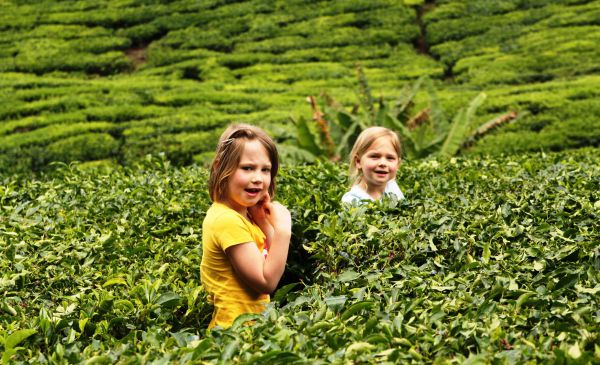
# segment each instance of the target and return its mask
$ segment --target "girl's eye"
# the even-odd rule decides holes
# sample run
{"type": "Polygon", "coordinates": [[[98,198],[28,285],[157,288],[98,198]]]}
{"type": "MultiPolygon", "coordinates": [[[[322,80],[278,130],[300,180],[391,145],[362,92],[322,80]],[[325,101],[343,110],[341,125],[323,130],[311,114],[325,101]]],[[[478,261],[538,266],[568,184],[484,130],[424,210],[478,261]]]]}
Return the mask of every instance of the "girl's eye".
{"type": "Polygon", "coordinates": [[[271,170],[270,168],[263,168],[262,171],[265,172],[269,172],[270,174],[271,170]]]}
{"type": "Polygon", "coordinates": [[[252,167],[248,166],[244,166],[243,165],[242,170],[249,171],[253,170],[252,169],[252,167]]]}

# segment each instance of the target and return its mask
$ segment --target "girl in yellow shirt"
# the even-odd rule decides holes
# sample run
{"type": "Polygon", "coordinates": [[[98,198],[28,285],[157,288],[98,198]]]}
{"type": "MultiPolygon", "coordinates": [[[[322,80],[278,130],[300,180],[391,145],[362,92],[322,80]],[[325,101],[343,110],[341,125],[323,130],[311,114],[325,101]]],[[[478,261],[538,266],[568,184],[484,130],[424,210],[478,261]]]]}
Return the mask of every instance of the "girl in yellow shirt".
{"type": "Polygon", "coordinates": [[[277,149],[272,139],[260,128],[245,124],[237,124],[227,128],[220,138],[210,172],[209,191],[213,204],[208,210],[202,226],[202,237],[203,253],[201,265],[201,280],[215,308],[209,328],[216,326],[229,327],[238,315],[245,313],[261,313],[269,301],[269,293],[274,291],[284,271],[291,235],[291,217],[289,211],[282,205],[271,200],[275,193],[275,179],[279,166],[277,149]]]}

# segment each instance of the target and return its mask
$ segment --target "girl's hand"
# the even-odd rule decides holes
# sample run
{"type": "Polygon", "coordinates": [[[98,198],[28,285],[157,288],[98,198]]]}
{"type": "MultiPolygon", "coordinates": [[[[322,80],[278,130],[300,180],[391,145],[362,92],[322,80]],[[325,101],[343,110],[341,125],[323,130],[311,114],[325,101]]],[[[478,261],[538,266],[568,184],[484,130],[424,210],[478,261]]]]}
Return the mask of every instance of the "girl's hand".
{"type": "Polygon", "coordinates": [[[270,196],[267,192],[264,198],[258,202],[255,206],[249,207],[248,210],[249,214],[256,224],[262,227],[263,224],[267,222],[266,216],[267,216],[270,205],[270,196]]]}
{"type": "Polygon", "coordinates": [[[292,225],[291,216],[289,210],[278,202],[269,202],[267,207],[265,209],[266,213],[266,219],[273,227],[275,231],[282,233],[291,233],[291,229],[292,225]]]}

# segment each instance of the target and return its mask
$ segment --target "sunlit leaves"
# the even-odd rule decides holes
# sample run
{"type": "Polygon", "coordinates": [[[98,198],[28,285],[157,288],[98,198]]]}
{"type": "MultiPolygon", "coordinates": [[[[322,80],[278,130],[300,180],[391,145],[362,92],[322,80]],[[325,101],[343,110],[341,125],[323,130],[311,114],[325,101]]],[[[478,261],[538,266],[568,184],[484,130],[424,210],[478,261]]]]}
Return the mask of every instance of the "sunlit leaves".
{"type": "Polygon", "coordinates": [[[283,166],[276,198],[290,208],[295,223],[286,274],[266,313],[241,317],[231,329],[205,330],[213,310],[199,281],[201,221],[210,202],[206,192],[207,172],[200,168],[175,169],[164,160],[152,158],[134,169],[86,170],[67,165],[52,175],[30,180],[8,178],[1,188],[0,243],[0,337],[35,330],[18,343],[8,362],[32,360],[42,363],[78,362],[263,363],[432,362],[439,358],[457,362],[597,362],[600,279],[599,213],[592,203],[600,200],[597,150],[496,159],[408,162],[400,168],[398,181],[408,199],[343,209],[339,200],[347,188],[345,166],[319,162],[309,166],[283,166]]]}

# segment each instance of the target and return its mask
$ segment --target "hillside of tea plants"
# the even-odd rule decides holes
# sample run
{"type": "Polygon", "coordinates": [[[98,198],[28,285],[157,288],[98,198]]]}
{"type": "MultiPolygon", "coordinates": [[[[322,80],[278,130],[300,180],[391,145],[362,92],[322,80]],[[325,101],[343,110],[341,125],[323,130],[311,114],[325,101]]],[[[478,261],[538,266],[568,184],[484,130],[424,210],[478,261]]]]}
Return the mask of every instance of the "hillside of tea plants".
{"type": "MultiPolygon", "coordinates": [[[[2,0],[0,8],[0,171],[39,171],[53,161],[98,161],[128,165],[151,153],[163,152],[176,166],[206,162],[224,125],[236,120],[258,124],[277,137],[283,145],[293,145],[295,129],[289,118],[312,115],[305,97],[326,92],[350,110],[356,102],[356,65],[362,66],[374,96],[393,101],[405,86],[424,75],[434,80],[442,110],[451,117],[480,91],[489,97],[476,113],[478,124],[514,111],[522,118],[485,137],[467,152],[479,155],[559,150],[598,145],[600,133],[600,67],[600,0],[426,0],[251,1],[211,0],[34,1],[2,0]]],[[[421,91],[415,102],[427,108],[426,93],[421,91]]]]}
{"type": "Polygon", "coordinates": [[[331,163],[282,167],[277,198],[291,209],[294,224],[291,248],[284,279],[265,314],[241,316],[230,329],[206,330],[212,309],[200,284],[201,222],[210,203],[207,194],[207,171],[200,167],[174,167],[162,158],[149,158],[132,167],[109,169],[65,165],[35,179],[4,177],[0,189],[0,347],[3,364],[215,363],[219,364],[474,363],[540,363],[581,364],[600,363],[600,159],[598,148],[497,158],[413,161],[403,164],[397,180],[408,199],[345,209],[339,204],[346,187],[345,166],[331,163]]]}

